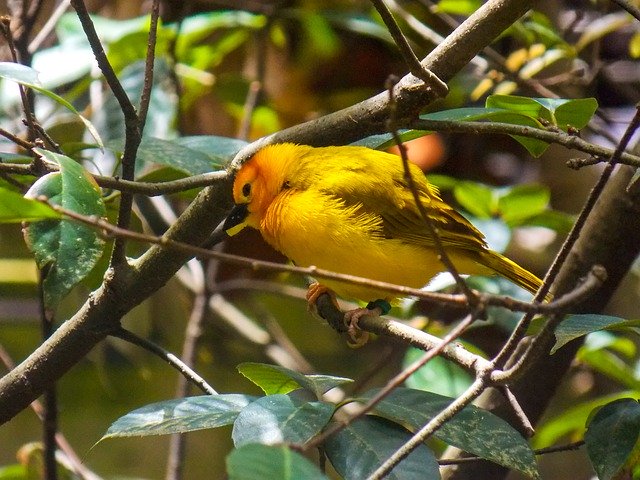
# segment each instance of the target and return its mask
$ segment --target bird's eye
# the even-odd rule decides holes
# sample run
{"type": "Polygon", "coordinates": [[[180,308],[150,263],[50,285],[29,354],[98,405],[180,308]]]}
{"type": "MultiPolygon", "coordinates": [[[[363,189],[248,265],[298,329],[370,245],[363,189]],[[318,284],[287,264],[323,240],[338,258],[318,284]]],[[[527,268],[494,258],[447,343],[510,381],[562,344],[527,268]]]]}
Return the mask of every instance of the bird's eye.
{"type": "Polygon", "coordinates": [[[287,189],[291,188],[290,182],[287,180],[285,181],[284,181],[281,188],[284,190],[287,189]]]}
{"type": "Polygon", "coordinates": [[[249,196],[251,192],[251,184],[249,183],[247,183],[243,185],[242,190],[242,195],[245,197],[249,197],[249,196]]]}

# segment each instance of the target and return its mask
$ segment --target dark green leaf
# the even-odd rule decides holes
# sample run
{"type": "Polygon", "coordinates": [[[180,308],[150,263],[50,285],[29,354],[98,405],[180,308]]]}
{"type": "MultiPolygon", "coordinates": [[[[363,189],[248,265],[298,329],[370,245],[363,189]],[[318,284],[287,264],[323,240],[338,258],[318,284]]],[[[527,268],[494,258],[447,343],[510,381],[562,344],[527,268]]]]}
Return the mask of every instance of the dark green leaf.
{"type": "MultiPolygon", "coordinates": [[[[366,478],[372,473],[399,448],[411,438],[410,434],[400,426],[376,417],[366,416],[359,419],[329,438],[325,444],[325,451],[334,468],[341,475],[347,480],[360,480],[366,478]]],[[[412,480],[420,478],[429,479],[440,479],[439,468],[434,455],[425,445],[420,445],[392,470],[385,478],[395,480],[407,479],[412,480]]]]}
{"type": "Polygon", "coordinates": [[[609,403],[598,410],[589,423],[585,436],[585,441],[588,454],[593,466],[597,473],[600,480],[606,480],[613,479],[622,468],[636,448],[640,430],[640,406],[636,399],[626,398],[609,403]]]}
{"type": "Polygon", "coordinates": [[[168,400],[151,404],[135,410],[121,417],[112,424],[101,440],[108,438],[172,434],[219,427],[232,424],[240,412],[258,397],[236,394],[222,394],[220,395],[207,395],[168,400]]]}
{"type": "Polygon", "coordinates": [[[46,219],[58,219],[62,216],[50,207],[36,200],[28,198],[24,198],[21,194],[4,188],[0,188],[0,223],[10,223],[29,222],[46,219]]]}
{"type": "Polygon", "coordinates": [[[193,136],[181,137],[175,140],[175,142],[190,149],[204,153],[210,157],[214,162],[214,167],[221,168],[225,166],[230,162],[240,149],[247,145],[245,141],[233,138],[210,135],[203,135],[199,136],[193,136]]]}
{"type": "MultiPolygon", "coordinates": [[[[93,229],[83,224],[67,220],[57,221],[48,220],[30,224],[24,231],[26,240],[34,255],[39,268],[45,271],[43,283],[45,303],[49,308],[54,308],[67,293],[90,272],[101,257],[104,246],[104,242],[93,229]]],[[[65,209],[87,216],[104,217],[106,212],[99,188],[89,173],[73,160],[68,157],[44,150],[34,149],[48,161],[56,163],[60,166],[60,172],[51,173],[38,179],[29,190],[26,196],[34,198],[42,195],[48,198],[50,202],[61,206],[65,209]]]]}
{"type": "Polygon", "coordinates": [[[578,314],[567,316],[558,326],[555,331],[556,342],[551,351],[552,354],[571,340],[599,330],[614,328],[635,327],[640,325],[640,321],[636,320],[627,320],[617,317],[594,314],[578,314]]]}
{"type": "Polygon", "coordinates": [[[327,480],[326,476],[322,474],[316,466],[301,455],[285,446],[272,446],[257,444],[249,444],[233,450],[226,458],[227,472],[229,480],[266,480],[270,479],[287,480],[327,480]]]}
{"type": "Polygon", "coordinates": [[[241,411],[234,423],[232,437],[235,445],[239,446],[250,443],[262,443],[267,444],[290,443],[303,444],[318,433],[327,425],[333,414],[335,406],[324,402],[309,402],[286,395],[277,394],[263,397],[252,403],[241,411]]]}
{"type": "MultiPolygon", "coordinates": [[[[449,444],[506,467],[515,469],[532,477],[539,478],[534,454],[527,441],[512,427],[505,421],[489,412],[470,405],[464,409],[437,431],[435,436],[449,444]]],[[[395,390],[374,408],[374,413],[417,430],[447,407],[455,399],[428,392],[402,388],[395,390]]],[[[357,401],[368,401],[378,390],[371,390],[357,401]]]]}
{"type": "Polygon", "coordinates": [[[331,389],[353,381],[347,378],[324,375],[306,375],[284,367],[266,364],[254,363],[249,362],[238,365],[238,371],[258,386],[268,395],[279,393],[283,395],[299,388],[305,388],[312,391],[318,398],[331,389]]]}
{"type": "MultiPolygon", "coordinates": [[[[193,175],[210,172],[217,169],[217,159],[213,158],[207,154],[184,146],[177,141],[172,141],[149,137],[144,137],[138,149],[138,160],[152,164],[160,164],[168,166],[187,174],[193,175]]],[[[106,147],[116,151],[121,152],[124,144],[124,140],[114,140],[107,143],[106,147]]]]}

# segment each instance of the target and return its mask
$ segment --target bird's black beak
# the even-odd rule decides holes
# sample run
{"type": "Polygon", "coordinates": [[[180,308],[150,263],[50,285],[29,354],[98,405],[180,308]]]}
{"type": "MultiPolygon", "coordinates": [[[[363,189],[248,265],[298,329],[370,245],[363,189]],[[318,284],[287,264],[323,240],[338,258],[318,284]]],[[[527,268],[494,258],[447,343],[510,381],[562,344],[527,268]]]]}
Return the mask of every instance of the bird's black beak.
{"type": "Polygon", "coordinates": [[[206,248],[210,248],[228,238],[238,233],[246,226],[245,221],[249,213],[248,208],[248,204],[240,204],[235,206],[225,220],[219,224],[209,237],[203,246],[206,248]]]}
{"type": "Polygon", "coordinates": [[[230,213],[224,222],[222,228],[228,236],[232,236],[238,233],[246,226],[245,221],[249,213],[248,204],[240,204],[235,206],[230,213]]]}

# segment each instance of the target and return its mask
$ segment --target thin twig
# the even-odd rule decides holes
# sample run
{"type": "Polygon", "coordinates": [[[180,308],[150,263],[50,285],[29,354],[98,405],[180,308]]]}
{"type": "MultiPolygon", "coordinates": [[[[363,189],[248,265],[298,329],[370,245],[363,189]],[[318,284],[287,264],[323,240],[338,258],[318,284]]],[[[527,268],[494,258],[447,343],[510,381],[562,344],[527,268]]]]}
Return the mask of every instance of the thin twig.
{"type": "Polygon", "coordinates": [[[34,144],[28,141],[24,140],[8,131],[0,127],[0,134],[12,142],[29,151],[34,147],[34,144]]]}
{"type": "MultiPolygon", "coordinates": [[[[586,141],[578,136],[569,134],[559,130],[547,130],[543,129],[497,122],[462,121],[464,122],[437,120],[418,119],[410,122],[410,127],[419,130],[453,132],[472,134],[489,134],[514,135],[537,139],[545,142],[558,144],[570,149],[574,149],[604,159],[610,158],[614,154],[614,149],[594,144],[586,141]]],[[[640,167],[640,156],[625,152],[620,156],[619,163],[625,164],[636,167],[640,167]]],[[[600,163],[607,160],[599,160],[592,163],[600,163]]]]}
{"type": "Polygon", "coordinates": [[[408,67],[413,75],[422,80],[431,88],[437,96],[442,97],[446,96],[448,92],[448,86],[429,70],[424,67],[411,48],[407,40],[383,0],[370,0],[380,15],[408,67]]]}
{"type": "Polygon", "coordinates": [[[485,377],[479,377],[474,382],[467,390],[451,402],[449,406],[443,410],[413,435],[411,439],[384,461],[383,464],[370,475],[367,480],[380,480],[383,478],[416,448],[420,445],[435,432],[478,397],[487,386],[485,377]]]}
{"type": "MultiPolygon", "coordinates": [[[[190,368],[194,368],[197,354],[197,345],[202,333],[202,326],[206,313],[208,298],[208,293],[204,287],[195,296],[190,317],[186,328],[181,357],[182,362],[190,368]]],[[[171,436],[167,464],[166,480],[178,480],[182,478],[184,457],[186,448],[186,436],[181,434],[175,434],[171,436]]],[[[189,392],[189,383],[186,377],[180,376],[178,380],[175,397],[178,398],[183,398],[187,396],[189,392]]]]}
{"type": "MultiPolygon", "coordinates": [[[[215,171],[166,182],[150,182],[132,181],[124,180],[119,178],[99,175],[91,175],[97,184],[101,187],[120,191],[144,195],[151,197],[186,191],[211,185],[216,182],[226,179],[229,174],[225,171],[215,171]]],[[[26,164],[0,163],[0,172],[24,175],[43,175],[47,173],[55,172],[59,170],[56,165],[48,164],[43,165],[45,168],[40,172],[34,172],[32,165],[26,164]]]]}
{"type": "Polygon", "coordinates": [[[147,45],[147,52],[145,62],[143,86],[140,99],[138,119],[138,125],[140,136],[143,133],[149,108],[153,83],[153,79],[155,56],[155,52],[157,40],[157,33],[159,13],[159,0],[153,0],[152,5],[150,24],[150,28],[147,45]]]}
{"type": "MultiPolygon", "coordinates": [[[[125,126],[125,144],[122,159],[122,179],[127,180],[133,180],[135,172],[135,161],[137,150],[141,141],[141,135],[139,119],[134,106],[129,99],[122,85],[118,79],[107,57],[83,0],[70,0],[76,12],[100,69],[101,70],[123,113],[125,126]]],[[[118,217],[118,227],[127,228],[130,222],[133,198],[130,193],[123,193],[120,202],[118,217]]],[[[114,245],[111,260],[111,266],[126,266],[125,243],[123,239],[117,239],[114,245]]],[[[116,276],[119,270],[115,269],[116,276]]]]}
{"type": "Polygon", "coordinates": [[[62,0],[56,7],[54,11],[49,16],[45,24],[40,29],[28,46],[28,52],[33,53],[40,47],[42,43],[55,28],[58,21],[70,6],[70,0],[62,0]]]}
{"type": "Polygon", "coordinates": [[[519,420],[524,433],[528,438],[534,435],[535,431],[532,425],[527,416],[516,397],[508,386],[503,386],[498,388],[503,394],[508,401],[518,420],[519,420]]]}
{"type": "MultiPolygon", "coordinates": [[[[27,89],[22,84],[18,84],[21,99],[26,122],[28,129],[28,135],[30,140],[33,141],[37,137],[34,125],[33,111],[33,107],[27,93],[27,89]]],[[[7,42],[14,63],[20,63],[10,24],[11,20],[9,16],[4,16],[0,18],[0,29],[7,42]]],[[[24,7],[22,13],[26,14],[24,7]]]]}
{"type": "MultiPolygon", "coordinates": [[[[569,444],[549,447],[534,450],[534,455],[543,455],[553,453],[577,450],[585,444],[584,440],[574,442],[569,444]]],[[[484,461],[483,457],[473,456],[453,459],[441,459],[437,461],[440,466],[453,465],[482,461],[484,461]]]]}
{"type": "Polygon", "coordinates": [[[389,106],[390,112],[389,119],[387,123],[389,129],[399,150],[404,170],[404,177],[407,182],[419,212],[433,240],[439,259],[448,271],[453,277],[457,285],[468,299],[469,304],[473,305],[477,303],[477,297],[466,284],[460,275],[457,269],[451,260],[440,237],[438,229],[424,207],[411,172],[406,148],[400,137],[395,123],[396,113],[396,104],[393,92],[393,86],[397,82],[390,78],[387,82],[387,87],[389,94],[389,106]]]}
{"type": "Polygon", "coordinates": [[[637,19],[636,20],[640,21],[640,8],[639,8],[630,2],[626,0],[610,0],[619,6],[637,19]]]}
{"type": "MultiPolygon", "coordinates": [[[[301,449],[307,451],[322,445],[326,439],[342,430],[359,418],[369,412],[381,401],[389,395],[392,391],[400,386],[410,376],[429,361],[445,351],[477,318],[478,310],[476,310],[470,314],[444,337],[432,348],[423,354],[420,358],[404,369],[398,374],[386,383],[385,387],[379,391],[356,412],[348,417],[344,420],[337,422],[309,441],[301,449]]],[[[366,320],[366,315],[360,318],[359,323],[361,326],[366,320]]],[[[484,365],[487,371],[491,369],[491,365],[484,365]]]]}
{"type": "MultiPolygon", "coordinates": [[[[247,267],[257,271],[262,270],[293,273],[317,278],[334,280],[384,290],[402,296],[415,296],[435,304],[443,304],[461,307],[468,306],[468,298],[462,294],[448,294],[431,292],[350,275],[338,273],[312,266],[302,267],[254,259],[199,247],[167,238],[132,231],[120,228],[100,218],[85,216],[51,203],[44,196],[36,198],[66,217],[94,228],[105,238],[122,237],[139,242],[154,244],[178,251],[185,252],[197,257],[218,259],[230,263],[247,267]]],[[[479,304],[504,308],[509,310],[545,314],[564,313],[574,305],[575,297],[568,294],[549,303],[528,303],[504,296],[475,292],[479,304]]],[[[581,299],[592,292],[581,286],[574,293],[581,299]]]]}
{"type": "Polygon", "coordinates": [[[154,343],[139,336],[121,327],[110,332],[110,335],[116,337],[140,347],[154,354],[166,362],[173,367],[190,382],[199,388],[203,393],[211,395],[217,395],[217,393],[204,379],[183,362],[175,355],[154,343]]]}
{"type": "Polygon", "coordinates": [[[250,82],[243,109],[243,113],[238,132],[237,138],[242,139],[249,139],[254,111],[262,100],[264,83],[266,72],[268,38],[271,30],[271,17],[268,17],[267,24],[255,34],[254,38],[257,45],[255,53],[253,56],[255,64],[255,75],[254,80],[250,82]]]}
{"type": "MultiPolygon", "coordinates": [[[[42,419],[43,425],[43,467],[44,471],[43,476],[45,480],[57,480],[58,476],[58,471],[56,457],[57,444],[56,439],[56,434],[58,430],[58,414],[56,384],[54,383],[44,391],[43,408],[43,415],[42,419]]],[[[48,271],[38,268],[38,295],[39,307],[41,330],[43,342],[47,340],[54,331],[53,322],[53,312],[48,309],[45,303],[45,293],[44,282],[48,271]]]]}

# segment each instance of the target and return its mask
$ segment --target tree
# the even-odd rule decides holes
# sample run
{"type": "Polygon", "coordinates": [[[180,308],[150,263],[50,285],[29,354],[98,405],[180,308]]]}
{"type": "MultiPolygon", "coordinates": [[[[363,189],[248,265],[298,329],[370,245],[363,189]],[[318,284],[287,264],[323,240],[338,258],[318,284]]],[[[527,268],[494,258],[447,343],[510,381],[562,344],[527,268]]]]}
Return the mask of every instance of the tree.
{"type": "MultiPolygon", "coordinates": [[[[237,447],[226,459],[230,478],[250,478],[262,469],[291,469],[288,476],[321,478],[321,472],[286,445],[295,444],[304,452],[321,445],[334,468],[346,478],[379,478],[389,471],[438,475],[436,459],[423,442],[433,436],[483,459],[457,463],[460,453],[445,453],[455,466],[442,467],[443,478],[496,478],[510,468],[535,477],[538,473],[533,451],[523,437],[539,421],[587,333],[613,327],[628,328],[634,323],[600,314],[638,254],[637,190],[633,172],[639,158],[626,150],[640,120],[636,114],[613,149],[582,139],[577,130],[603,131],[593,114],[597,104],[582,91],[570,95],[578,67],[594,73],[590,87],[603,79],[590,60],[589,48],[609,33],[635,27],[636,10],[625,3],[609,12],[587,12],[599,21],[574,41],[539,12],[528,12],[535,2],[497,0],[469,8],[469,17],[418,62],[411,45],[424,48],[424,38],[406,40],[401,30],[420,34],[414,15],[394,2],[373,2],[377,15],[362,5],[366,17],[315,11],[304,4],[293,10],[280,4],[246,4],[200,17],[165,4],[168,24],[158,26],[159,6],[155,1],[150,17],[121,23],[89,15],[82,0],[71,1],[76,13],[61,17],[57,46],[90,49],[104,79],[109,100],[84,118],[92,70],[87,62],[53,87],[39,82],[28,45],[41,3],[18,5],[2,26],[13,61],[1,64],[0,76],[19,84],[21,113],[4,117],[14,125],[0,133],[17,148],[2,166],[2,221],[32,221],[24,231],[40,269],[45,342],[0,380],[0,418],[5,423],[44,393],[50,426],[55,410],[54,383],[108,337],[122,338],[162,355],[209,395],[149,405],[114,422],[106,436],[180,432],[234,423],[233,439],[237,447]],[[217,395],[193,370],[195,342],[185,345],[185,362],[178,362],[154,344],[122,327],[122,317],[168,282],[194,256],[270,271],[319,273],[205,249],[211,233],[229,211],[232,171],[264,144],[290,141],[318,146],[362,142],[377,149],[401,139],[424,136],[426,131],[513,135],[531,155],[541,155],[551,142],[591,155],[596,161],[574,162],[578,167],[602,161],[604,168],[545,278],[555,300],[545,304],[470,292],[439,294],[416,292],[431,317],[438,318],[439,311],[461,319],[443,328],[439,338],[384,318],[364,317],[361,327],[424,349],[419,366],[439,355],[471,372],[471,382],[449,398],[415,389],[398,388],[410,373],[407,367],[383,389],[353,393],[364,407],[344,419],[324,393],[349,382],[335,375],[309,376],[285,368],[246,363],[239,370],[265,391],[260,399],[242,394],[217,395]],[[269,104],[265,78],[268,48],[282,36],[294,39],[291,56],[330,55],[331,41],[340,42],[337,26],[357,38],[367,36],[396,45],[410,74],[386,82],[386,90],[335,112],[282,130],[278,124],[287,114],[269,104]],[[228,110],[241,118],[239,137],[271,133],[252,144],[227,136],[182,136],[162,114],[172,107],[188,113],[202,99],[207,71],[241,47],[246,46],[256,70],[252,83],[219,77],[218,93],[228,110]],[[525,314],[507,335],[494,334],[486,359],[452,343],[483,316],[494,318],[488,306],[525,314]],[[104,279],[70,318],[54,330],[52,318],[62,298],[92,270],[98,269],[106,245],[112,246],[104,279]],[[134,194],[151,197],[196,189],[202,188],[181,214],[166,231],[156,208],[140,197],[133,217],[134,194]],[[88,160],[86,147],[114,152],[118,164],[113,176],[89,174],[75,160],[88,160]],[[55,135],[60,116],[43,129],[40,105],[68,110],[77,126],[55,135]],[[483,69],[474,91],[455,85],[474,78],[463,71],[470,66],[483,69]],[[494,91],[528,95],[489,95],[484,107],[456,109],[494,91]],[[507,30],[499,45],[506,58],[487,46],[507,30]],[[143,220],[154,234],[141,233],[134,220],[143,220]],[[356,438],[370,439],[367,448],[353,448],[356,438]],[[161,164],[165,168],[140,170],[143,163],[161,164]],[[153,422],[169,413],[172,425],[153,422]],[[143,250],[132,251],[132,242],[143,242],[143,250]],[[265,438],[281,434],[275,447],[265,438]],[[15,193],[29,185],[26,199],[15,193]],[[479,408],[469,406],[482,393],[479,408]],[[534,315],[543,316],[532,332],[534,315]],[[25,118],[24,135],[17,116],[25,118]]],[[[479,184],[440,178],[442,191],[451,191],[462,208],[479,217],[499,216],[510,227],[541,225],[564,235],[568,217],[548,209],[547,190],[535,186],[495,190],[479,184]]],[[[585,439],[590,459],[601,479],[633,470],[633,433],[637,436],[637,401],[628,399],[608,403],[593,415],[585,439]]],[[[223,292],[210,291],[202,281],[195,290],[194,317],[202,317],[207,305],[228,304],[223,292]]],[[[602,347],[597,358],[609,359],[607,374],[636,391],[637,380],[602,347]]],[[[323,295],[316,304],[321,315],[340,330],[342,316],[323,295]]],[[[454,19],[441,12],[455,7],[441,1],[439,16],[422,10],[423,19],[444,30],[454,19]]],[[[45,472],[54,479],[54,447],[45,444],[45,472]]],[[[173,457],[172,476],[180,475],[179,454],[173,457]]],[[[191,263],[190,282],[204,271],[191,263]]],[[[49,428],[47,438],[53,442],[55,429],[49,428]]],[[[485,279],[484,288],[500,285],[485,279]]],[[[309,374],[305,363],[294,365],[309,374]]]]}

